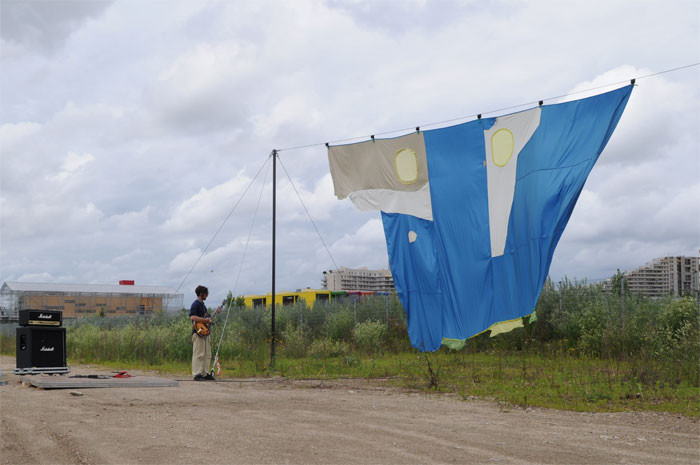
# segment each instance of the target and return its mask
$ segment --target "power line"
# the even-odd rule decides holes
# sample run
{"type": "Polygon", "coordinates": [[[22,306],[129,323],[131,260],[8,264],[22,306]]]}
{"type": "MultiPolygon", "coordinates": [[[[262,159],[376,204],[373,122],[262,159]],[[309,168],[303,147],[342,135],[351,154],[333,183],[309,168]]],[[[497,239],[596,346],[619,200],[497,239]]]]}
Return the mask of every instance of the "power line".
{"type": "MultiPolygon", "coordinates": [[[[633,84],[637,80],[648,78],[693,67],[699,66],[700,62],[690,64],[645,75],[638,77],[604,85],[530,102],[510,106],[488,111],[421,125],[415,127],[405,128],[367,135],[329,141],[279,149],[275,152],[288,151],[330,144],[334,144],[402,132],[410,131],[423,127],[435,126],[476,117],[487,114],[497,113],[526,106],[535,105],[545,101],[563,98],[569,96],[615,86],[629,82],[633,84]]],[[[194,269],[238,206],[242,199],[250,188],[274,153],[273,151],[260,168],[230,212],[216,231],[200,255],[185,276],[176,290],[176,294],[194,269]]],[[[337,267],[331,253],[289,175],[280,157],[280,162],[294,190],[333,263],[337,267]]]]}
{"type": "Polygon", "coordinates": [[[367,139],[376,136],[380,136],[402,132],[411,131],[423,127],[437,126],[462,120],[469,119],[488,114],[501,112],[526,106],[536,105],[541,102],[563,98],[569,96],[601,89],[635,81],[659,75],[677,71],[700,65],[700,62],[690,64],[625,80],[600,86],[590,88],[561,95],[540,99],[534,101],[469,115],[454,118],[441,121],[418,125],[411,127],[381,132],[370,135],[366,135],[334,140],[326,142],[322,142],[279,149],[276,152],[288,151],[331,144],[337,144],[362,139],[367,139]]]}

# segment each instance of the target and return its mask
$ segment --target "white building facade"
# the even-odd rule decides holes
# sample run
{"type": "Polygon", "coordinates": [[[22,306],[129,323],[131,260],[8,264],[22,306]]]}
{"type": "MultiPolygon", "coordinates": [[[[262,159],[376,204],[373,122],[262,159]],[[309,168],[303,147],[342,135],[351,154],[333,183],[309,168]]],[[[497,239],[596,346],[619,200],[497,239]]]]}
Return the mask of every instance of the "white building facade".
{"type": "Polygon", "coordinates": [[[669,256],[655,259],[641,267],[625,273],[625,278],[629,292],[653,297],[694,295],[699,290],[700,258],[683,256],[669,256]]]}
{"type": "Polygon", "coordinates": [[[323,272],[323,288],[332,291],[364,291],[387,292],[395,292],[393,278],[390,270],[385,269],[371,270],[365,267],[354,269],[343,267],[337,269],[323,272]]]}

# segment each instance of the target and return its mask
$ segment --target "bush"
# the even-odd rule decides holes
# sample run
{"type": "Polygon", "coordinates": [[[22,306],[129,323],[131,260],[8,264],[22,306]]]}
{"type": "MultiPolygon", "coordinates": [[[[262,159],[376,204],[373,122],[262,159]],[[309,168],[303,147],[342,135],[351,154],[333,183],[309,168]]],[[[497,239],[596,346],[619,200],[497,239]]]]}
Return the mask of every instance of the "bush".
{"type": "Polygon", "coordinates": [[[672,302],[664,308],[660,315],[654,340],[654,345],[657,355],[667,361],[667,365],[675,371],[676,377],[689,379],[694,386],[700,384],[700,372],[698,368],[700,364],[700,313],[693,299],[689,298],[683,298],[672,302]]]}
{"type": "Polygon", "coordinates": [[[366,353],[375,354],[381,350],[382,342],[385,332],[385,325],[380,322],[370,320],[356,325],[353,332],[353,338],[358,348],[366,353]]]}
{"type": "Polygon", "coordinates": [[[341,311],[330,314],[326,325],[326,334],[331,340],[338,341],[350,341],[352,338],[354,323],[354,315],[348,310],[341,310],[341,311]]]}
{"type": "Polygon", "coordinates": [[[578,314],[579,327],[581,332],[579,337],[577,349],[582,353],[598,357],[603,356],[608,357],[621,354],[620,343],[624,340],[625,336],[622,330],[619,319],[619,313],[617,309],[610,310],[610,307],[593,303],[585,310],[578,314]]]}
{"type": "Polygon", "coordinates": [[[328,338],[321,339],[318,339],[312,342],[309,348],[308,352],[311,357],[318,358],[327,358],[344,356],[350,353],[350,345],[344,341],[334,341],[328,338]]]}
{"type": "Polygon", "coordinates": [[[282,333],[280,345],[282,346],[284,354],[289,357],[300,358],[306,356],[308,344],[308,338],[306,333],[302,327],[293,328],[290,324],[282,333]]]}

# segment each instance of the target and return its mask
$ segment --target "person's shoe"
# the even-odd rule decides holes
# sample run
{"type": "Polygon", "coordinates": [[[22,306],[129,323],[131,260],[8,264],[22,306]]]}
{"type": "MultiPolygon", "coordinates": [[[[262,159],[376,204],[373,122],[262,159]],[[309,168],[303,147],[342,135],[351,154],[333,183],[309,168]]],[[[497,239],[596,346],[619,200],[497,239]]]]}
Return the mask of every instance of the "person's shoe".
{"type": "Polygon", "coordinates": [[[198,374],[193,377],[194,381],[202,381],[206,379],[206,377],[200,374],[198,374]]]}
{"type": "Polygon", "coordinates": [[[208,380],[215,381],[215,376],[214,378],[213,374],[209,373],[203,377],[204,380],[208,380]]]}

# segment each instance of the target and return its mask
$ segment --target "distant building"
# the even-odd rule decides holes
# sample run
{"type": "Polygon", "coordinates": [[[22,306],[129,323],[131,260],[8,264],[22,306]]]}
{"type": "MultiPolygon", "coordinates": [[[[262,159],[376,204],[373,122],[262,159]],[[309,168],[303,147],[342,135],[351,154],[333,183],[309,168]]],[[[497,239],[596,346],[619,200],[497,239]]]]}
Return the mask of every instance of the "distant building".
{"type": "MultiPolygon", "coordinates": [[[[308,308],[312,308],[318,304],[328,304],[334,297],[334,293],[327,290],[319,290],[307,288],[305,289],[299,289],[295,292],[287,291],[276,291],[275,296],[275,302],[277,306],[283,306],[294,305],[303,301],[308,308]]],[[[272,301],[272,295],[269,293],[265,295],[244,295],[244,305],[249,308],[267,307],[272,301]]]]}
{"type": "Polygon", "coordinates": [[[175,312],[183,308],[183,294],[178,294],[175,289],[159,286],[135,286],[132,281],[120,281],[120,285],[68,284],[5,282],[0,289],[0,319],[17,319],[19,310],[26,309],[49,310],[61,310],[64,318],[75,318],[92,315],[101,315],[106,316],[148,314],[161,311],[175,312]]]}
{"type": "MultiPolygon", "coordinates": [[[[626,285],[630,292],[651,297],[674,296],[693,295],[699,290],[700,258],[696,257],[674,256],[669,256],[655,259],[641,267],[625,272],[626,285]]],[[[604,286],[609,287],[610,279],[604,286]]]]}
{"type": "Polygon", "coordinates": [[[395,292],[393,278],[390,270],[383,269],[375,270],[370,270],[365,267],[357,269],[352,269],[344,267],[337,269],[323,272],[323,288],[332,291],[366,291],[389,292],[395,292]]]}

